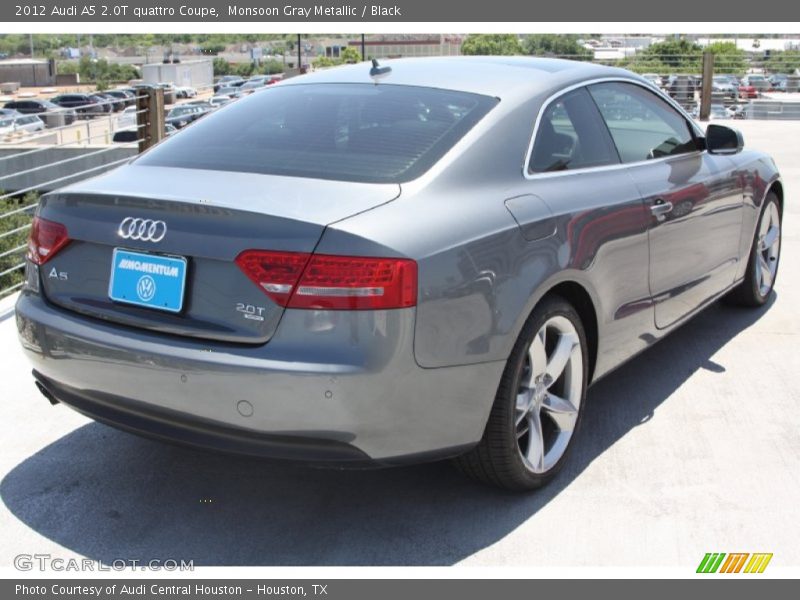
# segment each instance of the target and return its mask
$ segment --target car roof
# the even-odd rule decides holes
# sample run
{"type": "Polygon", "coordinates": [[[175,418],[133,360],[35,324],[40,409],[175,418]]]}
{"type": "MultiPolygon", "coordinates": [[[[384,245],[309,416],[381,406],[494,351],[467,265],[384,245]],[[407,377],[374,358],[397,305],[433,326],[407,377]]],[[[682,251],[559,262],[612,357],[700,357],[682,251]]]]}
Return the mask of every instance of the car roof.
{"type": "MultiPolygon", "coordinates": [[[[502,98],[524,92],[528,94],[553,92],[567,85],[587,80],[609,77],[619,77],[642,80],[644,79],[626,70],[577,61],[551,58],[511,56],[464,56],[458,57],[407,58],[381,60],[379,65],[392,67],[390,73],[377,77],[378,82],[396,85],[410,85],[454,90],[502,98]]],[[[316,71],[312,73],[282,81],[281,86],[316,83],[373,83],[377,81],[370,76],[371,63],[367,62],[316,71]]]]}

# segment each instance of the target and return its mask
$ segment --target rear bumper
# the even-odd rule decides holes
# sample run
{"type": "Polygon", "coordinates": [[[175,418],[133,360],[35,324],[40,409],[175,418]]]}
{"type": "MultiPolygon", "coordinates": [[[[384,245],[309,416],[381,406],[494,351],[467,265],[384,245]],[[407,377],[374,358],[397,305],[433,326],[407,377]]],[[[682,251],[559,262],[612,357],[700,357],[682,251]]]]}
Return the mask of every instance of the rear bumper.
{"type": "Polygon", "coordinates": [[[96,420],[142,435],[228,452],[312,462],[397,464],[454,456],[480,440],[504,365],[500,362],[432,369],[421,369],[413,359],[414,309],[386,311],[323,312],[287,310],[272,340],[264,346],[242,346],[173,337],[103,322],[52,306],[39,295],[23,291],[18,301],[16,315],[20,341],[40,383],[53,397],[96,420]]]}
{"type": "Polygon", "coordinates": [[[191,415],[109,394],[79,390],[57,383],[34,371],[33,375],[38,387],[51,402],[57,401],[99,422],[145,437],[228,453],[310,462],[328,462],[367,465],[373,462],[368,456],[349,444],[332,440],[304,438],[262,433],[210,421],[191,415]]]}

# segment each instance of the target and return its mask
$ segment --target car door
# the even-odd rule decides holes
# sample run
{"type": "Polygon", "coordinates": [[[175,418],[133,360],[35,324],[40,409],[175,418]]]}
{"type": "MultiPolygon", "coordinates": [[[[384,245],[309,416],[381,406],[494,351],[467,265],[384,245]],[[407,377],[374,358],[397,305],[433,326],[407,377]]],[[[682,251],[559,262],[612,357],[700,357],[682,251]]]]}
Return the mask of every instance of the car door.
{"type": "Polygon", "coordinates": [[[553,234],[554,220],[558,227],[558,257],[561,267],[581,274],[581,279],[590,281],[599,303],[597,309],[604,328],[597,367],[600,373],[620,363],[645,347],[647,343],[639,334],[653,330],[652,308],[647,278],[649,268],[647,231],[649,216],[637,188],[622,165],[601,117],[587,90],[582,87],[555,97],[543,108],[537,122],[535,135],[526,170],[527,194],[506,200],[506,205],[519,224],[526,240],[535,242],[553,234]],[[553,220],[545,219],[548,214],[555,215],[553,220]]]}
{"type": "Polygon", "coordinates": [[[743,211],[743,196],[731,159],[706,153],[695,129],[678,110],[651,90],[631,82],[604,82],[592,85],[589,89],[605,121],[619,153],[651,214],[648,234],[650,254],[649,284],[655,307],[655,325],[665,329],[732,285],[737,272],[743,211]]]}

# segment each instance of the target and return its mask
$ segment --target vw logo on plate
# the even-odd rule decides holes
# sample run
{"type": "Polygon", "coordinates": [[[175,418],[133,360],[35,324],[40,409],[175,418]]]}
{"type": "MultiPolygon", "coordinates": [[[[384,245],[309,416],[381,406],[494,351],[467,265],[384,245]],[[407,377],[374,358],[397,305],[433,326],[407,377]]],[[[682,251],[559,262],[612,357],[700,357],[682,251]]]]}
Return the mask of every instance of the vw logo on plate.
{"type": "Polygon", "coordinates": [[[143,275],[137,283],[136,290],[137,294],[142,301],[146,302],[152,300],[156,292],[156,285],[154,279],[148,275],[143,275]]]}
{"type": "Polygon", "coordinates": [[[142,241],[159,242],[165,237],[167,230],[167,226],[164,221],[130,217],[126,217],[120,224],[118,230],[118,235],[124,239],[142,241]]]}

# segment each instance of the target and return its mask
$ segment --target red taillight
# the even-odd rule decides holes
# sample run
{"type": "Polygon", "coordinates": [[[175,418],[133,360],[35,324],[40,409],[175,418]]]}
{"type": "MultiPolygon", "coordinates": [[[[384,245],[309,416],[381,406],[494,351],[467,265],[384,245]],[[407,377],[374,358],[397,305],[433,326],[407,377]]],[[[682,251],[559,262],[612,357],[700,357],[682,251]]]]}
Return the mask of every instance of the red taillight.
{"type": "Polygon", "coordinates": [[[254,250],[246,250],[237,256],[235,261],[242,271],[270,297],[279,305],[286,306],[310,256],[306,253],[282,252],[254,250]]]}
{"type": "Polygon", "coordinates": [[[417,270],[415,261],[404,259],[376,258],[320,255],[312,255],[288,306],[298,308],[341,309],[389,309],[415,306],[417,301],[417,270]]]}
{"type": "Polygon", "coordinates": [[[417,264],[412,260],[402,259],[342,256],[314,255],[300,253],[248,250],[238,255],[236,262],[246,275],[260,287],[278,304],[292,308],[349,310],[402,308],[415,306],[417,301],[417,264]]]}
{"type": "Polygon", "coordinates": [[[32,224],[31,231],[28,243],[28,258],[38,265],[42,265],[50,259],[69,242],[68,232],[66,227],[62,224],[51,221],[38,217],[34,217],[32,224]]]}

